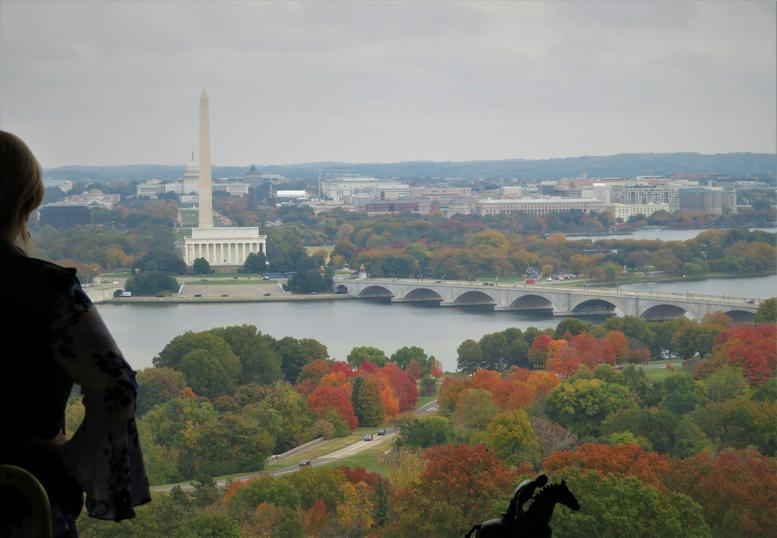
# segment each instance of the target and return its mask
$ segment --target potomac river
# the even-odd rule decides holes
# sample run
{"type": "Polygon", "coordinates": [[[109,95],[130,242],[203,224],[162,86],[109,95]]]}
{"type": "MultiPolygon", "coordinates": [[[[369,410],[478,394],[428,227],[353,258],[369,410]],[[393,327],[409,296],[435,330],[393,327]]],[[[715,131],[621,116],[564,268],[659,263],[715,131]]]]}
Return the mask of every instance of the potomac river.
{"type": "MultiPolygon", "coordinates": [[[[485,334],[512,327],[525,328],[531,326],[542,328],[555,327],[561,318],[539,317],[535,315],[454,308],[442,308],[397,304],[387,304],[356,300],[334,300],[262,303],[186,304],[100,304],[98,309],[128,360],[135,369],[152,366],[152,359],[174,337],[188,330],[200,331],[224,325],[253,324],[261,331],[277,338],[286,336],[315,338],[327,346],[331,357],[344,361],[351,347],[368,345],[381,348],[388,356],[401,346],[418,345],[440,360],[445,370],[456,370],[456,349],[462,341],[468,338],[478,339],[485,334]]],[[[764,298],[777,295],[777,274],[760,277],[733,278],[623,285],[623,289],[641,289],[764,298]]]]}

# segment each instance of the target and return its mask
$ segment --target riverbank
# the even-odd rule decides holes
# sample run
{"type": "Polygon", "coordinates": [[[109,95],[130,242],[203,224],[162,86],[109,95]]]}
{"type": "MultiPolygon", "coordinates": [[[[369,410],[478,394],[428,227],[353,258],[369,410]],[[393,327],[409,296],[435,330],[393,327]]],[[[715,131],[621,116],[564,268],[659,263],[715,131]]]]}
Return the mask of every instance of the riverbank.
{"type": "Polygon", "coordinates": [[[237,303],[260,303],[283,302],[325,301],[357,299],[346,294],[324,293],[317,294],[297,295],[293,294],[283,295],[275,295],[267,297],[259,296],[211,297],[183,297],[179,296],[151,297],[138,296],[113,298],[99,303],[116,305],[125,304],[214,304],[237,303]]]}

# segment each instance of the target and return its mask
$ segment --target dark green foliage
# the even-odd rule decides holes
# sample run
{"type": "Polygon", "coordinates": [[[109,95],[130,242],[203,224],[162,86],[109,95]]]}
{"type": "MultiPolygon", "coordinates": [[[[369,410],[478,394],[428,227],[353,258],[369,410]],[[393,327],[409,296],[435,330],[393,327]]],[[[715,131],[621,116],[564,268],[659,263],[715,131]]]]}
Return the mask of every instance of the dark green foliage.
{"type": "Polygon", "coordinates": [[[484,366],[484,360],[483,353],[477,341],[471,339],[467,339],[459,345],[457,352],[458,356],[457,361],[457,368],[463,372],[469,374],[474,373],[475,370],[484,366]]]}
{"type": "Polygon", "coordinates": [[[140,273],[128,278],[125,285],[125,289],[134,295],[143,296],[150,296],[160,294],[176,293],[181,286],[175,278],[163,272],[156,271],[140,273]]]}
{"type": "Polygon", "coordinates": [[[384,421],[383,405],[381,394],[381,386],[375,381],[369,378],[364,378],[358,377],[353,381],[352,398],[352,404],[360,426],[378,426],[384,421]]]}
{"type": "Polygon", "coordinates": [[[192,268],[193,273],[198,274],[207,274],[211,272],[211,268],[209,262],[204,258],[198,258],[194,260],[192,268]]]}
{"type": "Polygon", "coordinates": [[[133,264],[132,269],[139,269],[144,272],[160,272],[173,275],[176,274],[184,274],[186,271],[186,266],[183,260],[176,254],[174,254],[175,250],[170,251],[154,250],[143,256],[133,264]]]}
{"type": "Polygon", "coordinates": [[[317,269],[309,269],[300,271],[288,281],[286,286],[288,290],[299,293],[304,293],[328,291],[332,291],[332,276],[328,274],[323,274],[317,269]]]}
{"type": "Polygon", "coordinates": [[[455,435],[453,426],[447,418],[440,416],[408,416],[399,422],[400,432],[396,442],[397,446],[405,446],[415,448],[428,448],[434,445],[452,443],[455,439],[455,435]]]}
{"type": "Polygon", "coordinates": [[[230,347],[234,354],[239,358],[241,365],[240,384],[255,383],[265,385],[271,384],[281,378],[281,355],[273,349],[274,339],[267,335],[263,335],[254,325],[243,325],[212,329],[211,333],[224,339],[230,347]]]}
{"type": "Polygon", "coordinates": [[[638,537],[661,536],[678,536],[702,538],[710,538],[712,534],[703,517],[701,507],[687,496],[673,492],[665,493],[644,484],[637,478],[568,470],[564,475],[569,488],[576,496],[582,508],[578,513],[562,507],[555,509],[552,524],[554,535],[576,538],[587,538],[593,536],[627,536],[638,537]]]}
{"type": "Polygon", "coordinates": [[[348,364],[357,369],[363,362],[369,362],[378,366],[383,366],[388,359],[383,351],[377,348],[369,346],[362,346],[358,347],[354,347],[348,355],[347,360],[348,364]]]}
{"type": "Polygon", "coordinates": [[[267,271],[268,267],[266,263],[266,257],[264,253],[250,253],[247,257],[242,268],[244,273],[263,273],[267,271]]]}
{"type": "Polygon", "coordinates": [[[612,412],[635,407],[633,398],[628,389],[623,386],[604,382],[597,379],[581,379],[561,384],[548,396],[545,403],[547,416],[553,420],[569,428],[579,436],[592,435],[599,435],[601,422],[612,412]]]}
{"type": "Polygon", "coordinates": [[[229,514],[239,521],[247,521],[254,513],[258,505],[264,502],[273,504],[279,507],[284,507],[297,510],[301,504],[299,492],[288,481],[281,478],[262,476],[239,488],[229,500],[228,509],[229,514]]]}
{"type": "Polygon", "coordinates": [[[170,368],[161,367],[157,368],[147,368],[138,372],[136,378],[138,384],[137,397],[137,407],[136,412],[137,416],[141,416],[154,407],[169,400],[181,396],[181,391],[187,384],[185,377],[181,372],[170,368]]]}
{"type": "Polygon", "coordinates": [[[395,353],[391,355],[391,361],[398,365],[403,371],[412,362],[416,362],[422,366],[427,365],[429,358],[423,349],[417,346],[405,346],[398,349],[395,353]]]}
{"type": "Polygon", "coordinates": [[[321,352],[321,348],[326,349],[322,344],[316,345],[312,345],[315,340],[311,339],[298,340],[292,337],[285,337],[280,340],[277,340],[274,345],[275,351],[280,354],[282,361],[282,370],[284,379],[290,382],[295,382],[302,368],[308,363],[316,359],[325,358],[317,355],[321,352]]]}

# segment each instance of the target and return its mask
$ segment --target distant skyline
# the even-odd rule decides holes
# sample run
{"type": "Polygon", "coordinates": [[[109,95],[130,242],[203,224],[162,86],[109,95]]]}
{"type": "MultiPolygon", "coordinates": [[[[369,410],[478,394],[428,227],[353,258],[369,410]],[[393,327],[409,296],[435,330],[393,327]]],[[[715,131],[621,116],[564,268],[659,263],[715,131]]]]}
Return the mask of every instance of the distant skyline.
{"type": "Polygon", "coordinates": [[[282,164],[322,161],[373,162],[527,159],[651,152],[777,152],[777,9],[774,2],[307,2],[27,2],[0,0],[0,127],[24,137],[44,165],[183,164],[196,149],[198,97],[205,86],[210,98],[213,163],[221,165],[282,164]]]}

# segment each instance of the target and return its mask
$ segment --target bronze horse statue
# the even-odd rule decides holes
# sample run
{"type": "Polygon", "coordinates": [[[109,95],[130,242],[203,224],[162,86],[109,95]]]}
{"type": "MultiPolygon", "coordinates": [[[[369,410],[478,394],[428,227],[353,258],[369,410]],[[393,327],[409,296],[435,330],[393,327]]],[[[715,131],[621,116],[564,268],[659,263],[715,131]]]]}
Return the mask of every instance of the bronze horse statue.
{"type": "Polygon", "coordinates": [[[552,530],[549,525],[556,504],[563,504],[576,512],[580,507],[576,498],[568,488],[563,480],[557,484],[550,484],[539,490],[532,499],[532,503],[526,511],[522,510],[521,506],[528,498],[521,502],[519,492],[527,486],[532,493],[538,484],[543,486],[548,479],[542,475],[538,479],[532,482],[527,481],[517,488],[511,500],[511,504],[507,513],[500,518],[491,519],[472,527],[464,538],[468,538],[474,535],[478,538],[548,538],[552,536],[552,530]]]}

